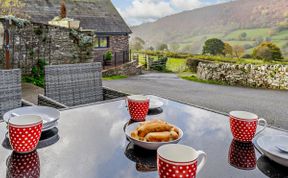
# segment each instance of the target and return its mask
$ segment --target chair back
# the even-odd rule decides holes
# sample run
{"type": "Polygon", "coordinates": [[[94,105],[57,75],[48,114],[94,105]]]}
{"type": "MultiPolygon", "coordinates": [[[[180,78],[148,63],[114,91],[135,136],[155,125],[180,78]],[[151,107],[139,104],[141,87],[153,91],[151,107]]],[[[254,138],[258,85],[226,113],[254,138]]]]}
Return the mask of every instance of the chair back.
{"type": "Polygon", "coordinates": [[[75,64],[55,65],[45,66],[45,96],[46,96],[56,101],[64,104],[68,106],[74,106],[101,101],[103,100],[102,77],[102,67],[101,63],[86,63],[84,64],[75,64]]]}
{"type": "Polygon", "coordinates": [[[0,70],[0,118],[2,118],[4,114],[8,111],[16,108],[21,107],[21,70],[19,69],[14,69],[10,70],[0,70]]]}

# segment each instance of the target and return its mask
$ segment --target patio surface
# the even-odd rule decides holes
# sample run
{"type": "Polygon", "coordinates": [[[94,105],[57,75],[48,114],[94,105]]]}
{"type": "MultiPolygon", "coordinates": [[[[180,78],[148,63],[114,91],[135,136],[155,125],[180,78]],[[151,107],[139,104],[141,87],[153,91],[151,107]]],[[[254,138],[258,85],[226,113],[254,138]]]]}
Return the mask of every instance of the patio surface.
{"type": "Polygon", "coordinates": [[[288,91],[280,91],[237,87],[214,85],[206,84],[188,81],[180,79],[174,74],[156,73],[148,73],[143,75],[132,77],[126,79],[109,81],[103,81],[103,85],[114,89],[133,94],[149,94],[172,99],[199,106],[226,113],[233,110],[243,110],[253,112],[266,119],[272,125],[286,129],[288,129],[288,115],[287,111],[288,105],[288,91]]]}
{"type": "Polygon", "coordinates": [[[38,100],[38,94],[44,94],[44,89],[28,83],[22,83],[22,98],[33,103],[33,104],[37,104],[38,100]]]}

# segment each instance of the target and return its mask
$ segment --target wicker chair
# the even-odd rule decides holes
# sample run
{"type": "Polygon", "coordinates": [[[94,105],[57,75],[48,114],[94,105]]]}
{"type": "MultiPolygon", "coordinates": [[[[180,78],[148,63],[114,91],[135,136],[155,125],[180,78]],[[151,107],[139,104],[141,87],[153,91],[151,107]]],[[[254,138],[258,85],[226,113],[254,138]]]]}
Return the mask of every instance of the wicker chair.
{"type": "Polygon", "coordinates": [[[0,118],[2,118],[5,113],[6,112],[13,109],[24,106],[30,106],[34,104],[24,100],[21,100],[21,70],[19,69],[13,69],[11,70],[0,70],[0,118]]]}
{"type": "Polygon", "coordinates": [[[38,95],[38,105],[47,106],[53,107],[59,109],[86,104],[93,103],[105,100],[121,97],[128,96],[124,93],[102,87],[102,67],[101,63],[86,63],[84,64],[75,64],[55,65],[45,66],[45,95],[38,95]]]}

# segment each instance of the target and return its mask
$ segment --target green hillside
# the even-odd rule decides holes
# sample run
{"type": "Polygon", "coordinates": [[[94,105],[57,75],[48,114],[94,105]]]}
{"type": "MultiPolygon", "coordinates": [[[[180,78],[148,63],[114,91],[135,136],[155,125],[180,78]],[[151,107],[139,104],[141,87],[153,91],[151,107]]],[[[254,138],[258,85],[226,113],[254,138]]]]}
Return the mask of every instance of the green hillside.
{"type": "Polygon", "coordinates": [[[277,32],[272,35],[270,35],[271,28],[256,28],[254,29],[246,29],[236,30],[229,33],[225,35],[221,33],[215,34],[210,34],[195,36],[191,36],[182,40],[179,40],[182,42],[176,42],[176,44],[179,44],[179,51],[197,53],[201,53],[202,49],[202,47],[205,41],[210,38],[218,38],[228,43],[232,46],[236,46],[237,45],[241,46],[245,49],[245,53],[247,54],[251,54],[256,46],[263,41],[270,40],[278,46],[280,47],[283,53],[287,58],[288,54],[288,30],[285,30],[277,33],[277,32]],[[247,37],[243,38],[242,39],[241,34],[245,33],[247,37]]]}
{"type": "Polygon", "coordinates": [[[233,45],[239,45],[244,46],[246,53],[251,53],[256,46],[263,41],[271,41],[278,45],[284,54],[288,57],[288,0],[237,0],[221,4],[208,6],[201,8],[183,12],[165,17],[153,22],[131,27],[132,31],[131,42],[135,37],[139,37],[145,41],[145,48],[153,47],[154,48],[164,43],[171,47],[175,52],[196,53],[201,53],[204,42],[210,38],[218,38],[233,45]]]}

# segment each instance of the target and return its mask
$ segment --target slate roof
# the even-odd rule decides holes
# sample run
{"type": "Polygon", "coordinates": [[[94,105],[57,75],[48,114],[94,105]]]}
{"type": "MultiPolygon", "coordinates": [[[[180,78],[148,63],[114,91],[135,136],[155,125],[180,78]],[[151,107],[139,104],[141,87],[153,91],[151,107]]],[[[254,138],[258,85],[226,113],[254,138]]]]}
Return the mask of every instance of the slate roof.
{"type": "MultiPolygon", "coordinates": [[[[94,31],[97,33],[109,33],[113,34],[117,33],[121,34],[126,33],[131,33],[130,29],[118,12],[110,0],[66,0],[67,16],[68,18],[72,18],[76,20],[80,20],[80,26],[83,30],[94,31]]],[[[59,15],[60,7],[61,0],[23,0],[25,4],[21,11],[30,17],[30,19],[32,22],[48,24],[48,21],[52,20],[54,17],[59,15]]]]}

